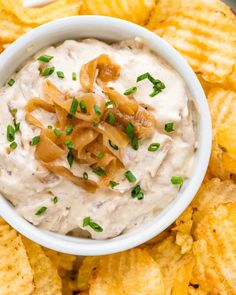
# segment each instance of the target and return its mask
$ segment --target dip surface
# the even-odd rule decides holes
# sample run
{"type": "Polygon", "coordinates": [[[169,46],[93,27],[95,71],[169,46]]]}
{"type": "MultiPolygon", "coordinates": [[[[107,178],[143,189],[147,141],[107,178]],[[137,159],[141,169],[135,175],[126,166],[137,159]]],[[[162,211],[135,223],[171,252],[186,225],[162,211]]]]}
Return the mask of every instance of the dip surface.
{"type": "MultiPolygon", "coordinates": [[[[196,112],[183,81],[179,74],[159,57],[153,53],[139,40],[130,40],[110,45],[94,39],[88,39],[80,41],[69,40],[56,47],[50,47],[38,53],[23,66],[20,71],[11,77],[16,82],[11,86],[7,84],[0,89],[0,192],[14,205],[16,210],[26,219],[38,227],[65,234],[69,233],[73,235],[90,236],[94,239],[107,239],[144,224],[159,213],[164,208],[177,196],[180,186],[174,183],[173,176],[184,180],[191,176],[194,160],[196,145],[194,119],[196,112]],[[35,154],[36,145],[32,145],[32,138],[40,135],[40,129],[26,122],[26,117],[25,107],[32,98],[39,98],[44,99],[43,86],[46,80],[50,81],[63,93],[69,93],[71,97],[76,96],[78,92],[83,91],[79,78],[81,66],[103,54],[107,54],[113,62],[120,66],[120,76],[115,80],[106,84],[122,94],[131,87],[138,87],[132,95],[136,102],[156,118],[156,123],[154,131],[146,137],[139,140],[139,150],[134,150],[130,144],[122,152],[121,161],[124,166],[112,179],[119,184],[113,187],[99,187],[95,193],[88,192],[78,185],[49,171],[36,159],[35,154]],[[147,78],[137,83],[136,78],[147,72],[153,77],[164,83],[165,87],[161,92],[152,97],[153,85],[147,78]],[[54,58],[47,63],[47,67],[55,67],[54,73],[45,78],[40,71],[41,62],[36,58],[46,54],[54,58]],[[20,122],[20,130],[14,134],[17,147],[9,149],[10,143],[8,125],[13,126],[20,122]],[[142,198],[132,197],[131,192],[136,185],[140,185],[142,198]],[[85,222],[86,217],[101,227],[102,231],[97,231],[85,222]],[[123,174],[130,170],[137,180],[130,183],[123,174]],[[154,143],[160,146],[154,145],[154,151],[150,151],[149,146],[154,143]],[[64,78],[58,76],[57,71],[63,72],[64,78]],[[173,126],[174,131],[168,132],[168,127],[173,126]]],[[[98,182],[101,176],[95,174],[89,164],[74,163],[71,169],[66,158],[59,163],[73,172],[74,175],[81,176],[86,172],[89,179],[98,182]]],[[[55,115],[37,108],[32,114],[46,126],[55,126],[56,121],[55,115]]],[[[94,93],[107,98],[102,91],[101,85],[95,80],[94,93]]]]}

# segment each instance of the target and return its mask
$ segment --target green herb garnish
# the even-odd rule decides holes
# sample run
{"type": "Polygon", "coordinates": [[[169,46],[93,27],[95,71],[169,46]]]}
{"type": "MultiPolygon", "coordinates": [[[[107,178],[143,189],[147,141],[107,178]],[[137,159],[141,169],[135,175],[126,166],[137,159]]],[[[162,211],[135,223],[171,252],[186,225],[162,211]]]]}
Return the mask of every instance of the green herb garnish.
{"type": "Polygon", "coordinates": [[[97,115],[101,115],[101,108],[97,105],[95,103],[94,108],[94,110],[97,115]]]}
{"type": "Polygon", "coordinates": [[[61,131],[57,129],[54,129],[53,132],[57,138],[60,138],[61,136],[61,131]]]}
{"type": "Polygon", "coordinates": [[[129,138],[132,139],[134,135],[134,129],[135,129],[133,124],[132,123],[128,123],[127,127],[126,127],[125,131],[129,138]]]}
{"type": "Polygon", "coordinates": [[[13,142],[15,139],[15,129],[12,125],[8,125],[7,128],[7,138],[9,142],[13,142]]]}
{"type": "Polygon", "coordinates": [[[51,67],[44,69],[41,74],[43,76],[47,77],[53,74],[55,70],[55,67],[51,67]]]}
{"type": "Polygon", "coordinates": [[[87,113],[86,103],[85,100],[81,100],[80,105],[80,109],[82,113],[87,113]]]}
{"type": "Polygon", "coordinates": [[[13,117],[15,117],[18,111],[18,109],[16,108],[12,109],[11,108],[11,113],[13,117]]]}
{"type": "Polygon", "coordinates": [[[90,226],[94,231],[98,232],[102,232],[103,230],[103,228],[98,224],[93,221],[92,221],[90,217],[85,217],[83,220],[83,227],[90,226]]]}
{"type": "Polygon", "coordinates": [[[137,87],[135,86],[133,87],[131,87],[124,91],[124,95],[129,95],[135,93],[137,91],[137,87]]]}
{"type": "Polygon", "coordinates": [[[148,79],[153,85],[153,92],[149,95],[152,97],[153,97],[159,93],[165,88],[165,84],[163,82],[158,79],[153,78],[150,74],[150,72],[149,74],[148,72],[143,74],[138,77],[137,78],[137,82],[141,81],[145,79],[148,79]]]}
{"type": "Polygon", "coordinates": [[[182,185],[184,181],[182,177],[178,176],[172,176],[171,179],[171,183],[175,185],[182,185]]]}
{"type": "Polygon", "coordinates": [[[73,149],[74,147],[73,143],[69,140],[66,140],[65,143],[68,149],[73,149]]]}
{"type": "Polygon", "coordinates": [[[74,160],[74,156],[72,150],[70,149],[67,155],[67,160],[69,164],[69,165],[71,168],[74,160]]]}
{"type": "Polygon", "coordinates": [[[77,77],[75,72],[73,72],[72,75],[72,80],[75,81],[77,80],[77,77]]]}
{"type": "Polygon", "coordinates": [[[96,155],[98,159],[99,158],[100,159],[104,157],[104,153],[100,153],[96,155]]]}
{"type": "Polygon", "coordinates": [[[173,132],[174,130],[174,123],[173,122],[169,122],[165,124],[165,131],[168,132],[173,132]]]}
{"type": "Polygon", "coordinates": [[[14,118],[13,122],[14,124],[15,132],[18,132],[20,129],[20,123],[16,123],[16,119],[14,118]]]}
{"type": "Polygon", "coordinates": [[[52,129],[54,127],[52,125],[48,125],[47,127],[48,129],[52,129]]]}
{"type": "Polygon", "coordinates": [[[66,135],[70,135],[71,134],[73,130],[73,126],[72,125],[68,125],[66,128],[66,135]]]}
{"type": "Polygon", "coordinates": [[[83,173],[83,178],[84,180],[88,180],[88,173],[86,172],[83,173]]]}
{"type": "Polygon", "coordinates": [[[129,171],[129,170],[124,173],[124,174],[128,181],[132,183],[136,181],[136,178],[131,171],[129,171]]]}
{"type": "Polygon", "coordinates": [[[38,216],[44,213],[47,209],[47,207],[42,207],[34,214],[38,216]]]}
{"type": "Polygon", "coordinates": [[[106,176],[106,174],[105,170],[100,167],[95,167],[94,169],[93,167],[93,172],[99,176],[106,176]]]}
{"type": "Polygon", "coordinates": [[[58,201],[58,197],[55,196],[52,200],[52,201],[55,205],[58,201]]]}
{"type": "Polygon", "coordinates": [[[142,200],[144,197],[144,195],[142,191],[141,192],[141,188],[140,185],[135,186],[132,190],[131,193],[132,198],[137,198],[138,200],[142,200]]]}
{"type": "Polygon", "coordinates": [[[105,105],[106,105],[106,108],[113,107],[115,105],[115,101],[111,100],[110,100],[108,101],[107,101],[105,105]]]}
{"type": "Polygon", "coordinates": [[[109,113],[107,117],[107,121],[112,124],[115,122],[116,118],[114,114],[113,113],[109,113]]]}
{"type": "Polygon", "coordinates": [[[14,79],[11,79],[7,82],[10,87],[12,87],[14,85],[15,81],[14,79]]]}
{"type": "Polygon", "coordinates": [[[97,126],[99,122],[95,120],[94,121],[93,119],[92,124],[95,128],[97,126]]]}
{"type": "Polygon", "coordinates": [[[113,143],[112,142],[109,138],[109,145],[115,150],[119,150],[119,147],[113,143]]]}
{"type": "Polygon", "coordinates": [[[58,78],[63,79],[65,77],[63,72],[62,71],[58,71],[56,72],[58,77],[58,78]]]}
{"type": "Polygon", "coordinates": [[[70,108],[70,115],[75,115],[78,107],[79,102],[77,102],[79,101],[75,98],[74,97],[70,108]]]}
{"type": "Polygon", "coordinates": [[[153,152],[157,151],[159,149],[160,145],[160,143],[153,143],[149,145],[148,150],[148,151],[153,152]]]}
{"type": "Polygon", "coordinates": [[[40,141],[40,136],[36,136],[32,138],[31,143],[32,146],[37,145],[40,141]]]}
{"type": "Polygon", "coordinates": [[[114,181],[110,181],[109,184],[112,189],[116,186],[120,184],[119,183],[114,181]]]}
{"type": "Polygon", "coordinates": [[[16,149],[17,147],[17,143],[15,141],[11,143],[10,146],[11,149],[16,149]]]}
{"type": "Polygon", "coordinates": [[[43,55],[37,58],[38,61],[45,62],[45,63],[50,62],[53,58],[53,56],[47,55],[45,55],[47,54],[43,55]]]}
{"type": "Polygon", "coordinates": [[[136,137],[132,137],[134,138],[131,140],[131,145],[134,150],[138,150],[139,146],[139,143],[137,138],[136,137]]]}

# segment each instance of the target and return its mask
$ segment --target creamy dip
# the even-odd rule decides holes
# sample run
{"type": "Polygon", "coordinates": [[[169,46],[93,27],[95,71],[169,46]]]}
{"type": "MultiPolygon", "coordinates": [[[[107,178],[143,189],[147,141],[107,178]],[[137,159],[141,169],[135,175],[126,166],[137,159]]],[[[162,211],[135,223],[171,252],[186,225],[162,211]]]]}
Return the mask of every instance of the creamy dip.
{"type": "MultiPolygon", "coordinates": [[[[39,52],[24,65],[12,78],[16,82],[11,86],[7,84],[0,89],[0,192],[14,205],[16,210],[26,219],[38,227],[65,234],[84,235],[89,232],[92,239],[107,239],[128,231],[145,223],[155,216],[177,196],[180,186],[175,184],[171,180],[174,175],[184,180],[190,177],[192,173],[196,143],[194,128],[194,120],[195,110],[187,91],[183,80],[177,72],[151,51],[138,39],[126,41],[109,45],[93,38],[80,41],[69,40],[58,46],[48,48],[39,52]],[[81,66],[101,54],[107,54],[117,64],[121,67],[120,75],[118,79],[107,84],[123,94],[125,90],[136,85],[138,90],[133,94],[136,101],[141,104],[156,118],[157,124],[153,133],[139,142],[139,150],[134,150],[130,145],[123,151],[122,160],[125,167],[116,175],[114,181],[120,184],[112,188],[100,188],[94,193],[89,193],[81,187],[62,177],[52,173],[45,169],[35,157],[35,147],[30,144],[33,138],[40,134],[40,129],[27,123],[25,119],[25,106],[33,98],[38,97],[43,99],[42,89],[46,79],[50,80],[58,89],[73,96],[82,91],[79,76],[81,66]],[[136,82],[137,77],[146,72],[150,73],[153,77],[162,81],[166,87],[162,91],[153,97],[148,96],[153,90],[153,84],[147,79],[136,82]],[[55,72],[46,78],[42,76],[39,69],[42,63],[36,59],[43,54],[53,56],[52,60],[48,62],[48,66],[55,67],[55,72]],[[16,148],[9,151],[9,147],[11,143],[7,137],[7,128],[9,124],[14,126],[12,110],[17,109],[15,116],[15,123],[20,123],[20,130],[15,135],[16,148]],[[131,197],[131,190],[138,184],[142,188],[143,198],[139,199],[131,197]],[[96,231],[90,226],[84,226],[84,220],[87,216],[102,228],[102,231],[96,231]],[[124,175],[124,172],[130,170],[137,180],[131,184],[124,175]],[[159,143],[160,147],[155,151],[148,151],[149,146],[153,143],[159,143]],[[173,131],[168,133],[165,129],[166,123],[173,123],[173,131]],[[64,78],[57,77],[56,71],[64,72],[64,78]],[[72,73],[76,73],[77,79],[72,79],[72,73]]],[[[82,176],[86,170],[90,179],[97,181],[100,177],[94,173],[89,165],[74,163],[71,170],[75,175],[82,176]]],[[[54,115],[38,109],[33,112],[36,118],[46,125],[54,125],[55,121],[54,115]]],[[[105,96],[96,80],[94,90],[96,94],[105,96]]],[[[68,162],[62,161],[63,165],[68,168],[68,162]]]]}

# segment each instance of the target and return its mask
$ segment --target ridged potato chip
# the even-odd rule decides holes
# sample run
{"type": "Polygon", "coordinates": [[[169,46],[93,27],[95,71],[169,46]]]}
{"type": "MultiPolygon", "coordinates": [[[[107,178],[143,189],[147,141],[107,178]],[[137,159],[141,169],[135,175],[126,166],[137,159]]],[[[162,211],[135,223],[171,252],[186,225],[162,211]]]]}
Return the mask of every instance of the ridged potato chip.
{"type": "Polygon", "coordinates": [[[23,8],[23,0],[1,0],[1,3],[4,10],[14,15],[22,22],[29,25],[38,25],[60,18],[64,18],[62,17],[77,15],[79,12],[81,5],[81,0],[60,0],[44,6],[37,8],[23,8]]]}
{"type": "Polygon", "coordinates": [[[144,25],[148,19],[151,11],[155,4],[155,0],[135,0],[131,1],[123,0],[112,0],[114,1],[106,0],[85,0],[82,9],[82,14],[88,14],[103,15],[115,17],[125,19],[141,25],[144,25]]]}
{"type": "Polygon", "coordinates": [[[73,265],[76,259],[76,257],[75,255],[71,255],[58,252],[47,248],[43,248],[43,249],[46,254],[51,260],[58,270],[64,269],[65,270],[70,271],[73,269],[73,265]]]}
{"type": "Polygon", "coordinates": [[[191,233],[193,221],[192,219],[193,215],[193,209],[190,205],[181,215],[175,222],[175,226],[171,230],[176,234],[176,238],[175,243],[181,247],[181,254],[184,254],[190,251],[192,247],[193,241],[193,239],[191,233]]]}
{"type": "Polygon", "coordinates": [[[46,255],[40,245],[36,244],[25,238],[23,238],[23,242],[33,271],[34,281],[35,286],[34,295],[60,295],[63,293],[61,292],[62,286],[61,279],[58,274],[56,268],[51,261],[46,255]]]}
{"type": "MultiPolygon", "coordinates": [[[[201,220],[207,215],[208,211],[212,209],[215,206],[229,202],[236,202],[236,186],[234,182],[230,180],[221,181],[221,180],[217,178],[213,178],[208,182],[203,185],[202,186],[196,196],[191,205],[194,211],[193,218],[193,228],[196,228],[201,220]]],[[[195,232],[193,229],[193,233],[195,232]]]]}
{"type": "Polygon", "coordinates": [[[13,229],[0,217],[0,295],[10,295],[14,294],[27,295],[32,294],[34,288],[33,279],[33,275],[31,267],[20,235],[13,229]]]}
{"type": "Polygon", "coordinates": [[[191,278],[193,265],[193,258],[191,253],[183,255],[181,253],[181,248],[175,244],[175,238],[172,236],[170,236],[164,240],[156,245],[149,249],[149,252],[154,259],[160,267],[162,273],[166,291],[165,295],[170,295],[168,294],[177,295],[183,295],[188,294],[188,290],[189,284],[191,278]]]}
{"type": "Polygon", "coordinates": [[[158,265],[148,253],[146,250],[140,249],[134,249],[116,254],[101,257],[98,268],[93,272],[90,281],[89,295],[124,295],[122,294],[137,295],[141,294],[150,295],[160,295],[165,294],[164,286],[161,272],[158,265]]]}
{"type": "Polygon", "coordinates": [[[208,292],[208,294],[236,294],[236,214],[236,202],[232,203],[228,203],[217,206],[210,211],[198,225],[196,231],[196,237],[198,241],[194,243],[193,249],[196,261],[196,266],[194,267],[193,278],[194,284],[199,284],[204,291],[208,292]]]}
{"type": "MultiPolygon", "coordinates": [[[[220,146],[217,141],[216,136],[220,129],[224,128],[224,126],[235,120],[236,116],[236,92],[222,89],[223,88],[213,88],[208,94],[208,102],[211,114],[213,131],[213,139],[212,150],[209,168],[212,175],[219,177],[222,179],[230,179],[230,174],[234,172],[224,165],[223,158],[224,150],[220,146]]],[[[233,146],[236,143],[232,142],[229,142],[228,147],[229,149],[229,144],[233,146]]],[[[228,131],[233,132],[233,129],[228,131]]]]}
{"type": "Polygon", "coordinates": [[[89,280],[92,273],[98,267],[100,258],[99,256],[92,256],[90,257],[86,257],[83,262],[79,270],[77,282],[78,290],[83,291],[83,290],[87,290],[89,287],[89,280]]]}
{"type": "Polygon", "coordinates": [[[236,32],[235,28],[236,24],[236,19],[234,14],[227,5],[218,0],[209,0],[205,1],[201,0],[196,0],[187,5],[185,5],[165,21],[157,25],[156,32],[160,34],[163,38],[174,46],[187,60],[195,72],[199,73],[206,81],[214,83],[224,83],[227,79],[227,75],[231,74],[236,63],[236,32]]]}

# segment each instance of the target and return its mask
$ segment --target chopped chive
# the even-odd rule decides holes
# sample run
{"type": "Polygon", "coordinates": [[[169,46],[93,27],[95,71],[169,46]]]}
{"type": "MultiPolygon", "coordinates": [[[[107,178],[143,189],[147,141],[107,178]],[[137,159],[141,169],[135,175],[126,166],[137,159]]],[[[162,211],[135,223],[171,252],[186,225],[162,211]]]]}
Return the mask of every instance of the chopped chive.
{"type": "Polygon", "coordinates": [[[52,129],[54,127],[52,125],[48,125],[47,127],[48,129],[52,129]]]}
{"type": "Polygon", "coordinates": [[[138,75],[136,82],[139,82],[145,79],[147,79],[153,84],[157,83],[156,82],[156,80],[150,75],[151,74],[147,72],[143,74],[139,76],[138,75]]]}
{"type": "Polygon", "coordinates": [[[115,122],[116,118],[114,114],[113,113],[109,113],[107,117],[107,121],[112,124],[113,123],[115,122]]]}
{"type": "Polygon", "coordinates": [[[99,122],[95,120],[94,121],[93,119],[92,124],[95,128],[97,126],[99,122]]]}
{"type": "Polygon", "coordinates": [[[87,113],[86,103],[85,100],[81,100],[80,105],[80,109],[82,113],[87,113]]]}
{"type": "Polygon", "coordinates": [[[53,58],[53,56],[48,55],[44,54],[46,55],[43,55],[37,58],[37,60],[42,62],[46,62],[46,63],[52,60],[53,58]]]}
{"type": "Polygon", "coordinates": [[[70,167],[72,167],[74,159],[74,156],[72,150],[70,149],[67,155],[67,160],[68,162],[70,167]]]}
{"type": "Polygon", "coordinates": [[[157,151],[159,149],[160,145],[160,143],[153,143],[149,145],[148,150],[148,151],[153,152],[157,151]]]}
{"type": "Polygon", "coordinates": [[[84,180],[88,180],[88,173],[86,172],[83,173],[83,178],[84,180]]]}
{"type": "Polygon", "coordinates": [[[165,131],[168,132],[173,132],[174,130],[174,123],[172,122],[168,122],[170,123],[166,123],[165,126],[165,131]]]}
{"type": "Polygon", "coordinates": [[[74,147],[73,143],[69,140],[66,140],[65,143],[68,149],[73,149],[74,147]]]}
{"type": "Polygon", "coordinates": [[[140,185],[135,186],[132,190],[131,193],[132,198],[137,198],[138,200],[142,200],[144,197],[144,195],[142,191],[141,192],[141,188],[140,185]]]}
{"type": "Polygon", "coordinates": [[[37,145],[40,141],[40,136],[36,136],[32,138],[31,143],[32,146],[37,145]]]}
{"type": "Polygon", "coordinates": [[[150,97],[153,97],[159,93],[164,89],[165,89],[165,84],[161,81],[158,79],[153,78],[150,74],[150,72],[149,74],[148,72],[143,74],[138,77],[137,78],[137,82],[141,81],[145,79],[148,79],[153,85],[153,91],[150,95],[150,97]]]}
{"type": "Polygon", "coordinates": [[[77,77],[75,72],[73,72],[72,75],[72,80],[75,81],[77,80],[77,77]]]}
{"type": "Polygon", "coordinates": [[[55,67],[51,67],[44,69],[41,74],[43,76],[47,77],[53,74],[55,70],[55,67]]]}
{"type": "Polygon", "coordinates": [[[15,130],[13,126],[12,125],[8,125],[7,128],[7,138],[9,142],[13,142],[15,139],[15,130]]]}
{"type": "Polygon", "coordinates": [[[70,135],[71,134],[73,130],[73,126],[72,125],[68,125],[66,128],[66,135],[70,135]]]}
{"type": "Polygon", "coordinates": [[[109,138],[109,145],[115,150],[119,150],[119,147],[117,145],[113,144],[111,140],[109,138]]]}
{"type": "Polygon", "coordinates": [[[93,170],[93,172],[99,176],[106,176],[106,174],[105,170],[100,167],[95,167],[93,170]]]}
{"type": "Polygon", "coordinates": [[[109,184],[112,189],[116,186],[120,184],[119,183],[114,181],[110,181],[109,184]]]}
{"type": "Polygon", "coordinates": [[[63,72],[62,71],[58,71],[56,72],[58,77],[58,78],[63,79],[65,77],[63,72]]]}
{"type": "Polygon", "coordinates": [[[11,113],[13,117],[15,117],[18,111],[18,109],[16,108],[12,109],[11,108],[11,113]]]}
{"type": "Polygon", "coordinates": [[[129,170],[124,173],[124,174],[128,181],[132,183],[136,181],[136,178],[130,170],[129,170]]]}
{"type": "Polygon", "coordinates": [[[134,125],[132,123],[128,123],[127,127],[126,127],[125,131],[129,138],[132,139],[134,135],[134,125]]]}
{"type": "Polygon", "coordinates": [[[135,93],[137,91],[137,87],[135,86],[133,87],[131,87],[124,91],[124,95],[129,95],[135,93]]]}
{"type": "Polygon", "coordinates": [[[58,201],[58,197],[55,196],[52,200],[52,201],[55,205],[58,201]]]}
{"type": "Polygon", "coordinates": [[[71,115],[75,115],[78,107],[79,102],[77,102],[79,101],[75,98],[74,97],[71,105],[70,112],[71,115]]]}
{"type": "Polygon", "coordinates": [[[20,123],[16,123],[16,119],[14,117],[13,124],[14,122],[15,132],[18,132],[20,129],[20,123]]]}
{"type": "Polygon", "coordinates": [[[11,149],[16,149],[17,147],[17,143],[15,141],[11,143],[10,146],[11,149]]]}
{"type": "Polygon", "coordinates": [[[14,85],[15,81],[14,79],[11,79],[6,83],[11,87],[14,85]]]}
{"type": "Polygon", "coordinates": [[[98,159],[99,157],[100,159],[104,157],[104,153],[100,153],[96,155],[98,159]]]}
{"type": "Polygon", "coordinates": [[[101,115],[101,108],[97,105],[95,103],[94,108],[94,110],[97,115],[101,115]]]}
{"type": "Polygon", "coordinates": [[[182,177],[178,176],[172,176],[171,179],[171,183],[175,185],[182,185],[184,181],[182,177]]]}
{"type": "Polygon", "coordinates": [[[47,209],[47,207],[42,207],[34,214],[38,216],[44,213],[47,209]]]}
{"type": "Polygon", "coordinates": [[[85,217],[83,220],[83,227],[90,226],[94,231],[98,232],[102,232],[103,230],[103,228],[98,224],[93,221],[92,221],[90,217],[85,217]]]}
{"type": "Polygon", "coordinates": [[[106,105],[106,108],[109,108],[114,106],[115,105],[115,101],[111,100],[107,101],[105,105],[106,105]]]}
{"type": "Polygon", "coordinates": [[[57,138],[60,138],[61,136],[61,131],[57,129],[54,129],[53,132],[57,138]]]}
{"type": "Polygon", "coordinates": [[[134,150],[138,150],[139,148],[139,143],[137,138],[136,137],[132,137],[134,138],[131,140],[131,145],[134,150]]]}

